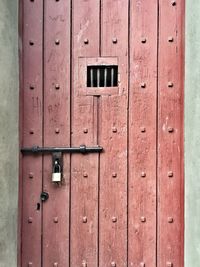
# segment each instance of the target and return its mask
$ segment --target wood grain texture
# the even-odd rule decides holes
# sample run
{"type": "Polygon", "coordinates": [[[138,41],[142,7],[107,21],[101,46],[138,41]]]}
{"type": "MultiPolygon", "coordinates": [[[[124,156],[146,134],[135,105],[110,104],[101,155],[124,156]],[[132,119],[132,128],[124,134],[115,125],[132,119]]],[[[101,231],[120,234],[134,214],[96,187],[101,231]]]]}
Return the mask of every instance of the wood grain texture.
{"type": "Polygon", "coordinates": [[[135,1],[131,1],[130,12],[130,85],[129,116],[129,199],[129,205],[128,216],[129,220],[128,231],[129,243],[128,241],[129,255],[128,259],[130,266],[156,266],[156,118],[157,96],[157,30],[157,1],[152,0],[148,1],[135,1]]]}
{"type": "Polygon", "coordinates": [[[127,266],[127,135],[128,131],[127,126],[128,90],[128,1],[119,0],[115,1],[107,0],[103,0],[101,3],[101,57],[109,56],[118,57],[119,79],[119,94],[107,96],[102,95],[100,99],[99,120],[99,142],[104,148],[105,152],[100,155],[100,184],[99,229],[99,266],[127,266]],[[113,43],[114,38],[117,38],[117,43],[113,43]]]}
{"type": "MultiPolygon", "coordinates": [[[[23,12],[23,44],[22,48],[23,54],[23,80],[21,97],[22,119],[21,117],[22,129],[22,140],[21,145],[24,146],[42,145],[42,100],[42,78],[43,50],[42,35],[43,5],[43,1],[32,2],[28,1],[24,1],[22,6],[23,12]]],[[[35,157],[30,155],[22,157],[22,176],[20,176],[22,188],[22,226],[21,231],[22,249],[21,247],[22,258],[21,267],[27,267],[30,262],[35,266],[40,266],[41,262],[41,210],[37,210],[37,203],[40,203],[40,194],[42,186],[42,157],[35,157]]]]}
{"type": "Polygon", "coordinates": [[[184,206],[183,201],[184,197],[183,184],[183,91],[184,71],[183,73],[184,59],[184,38],[183,25],[184,19],[184,1],[178,1],[173,4],[171,3],[175,1],[168,1],[160,0],[159,17],[160,30],[159,31],[159,68],[158,72],[159,86],[158,127],[158,206],[158,266],[184,266],[183,259],[183,237],[184,233],[183,229],[184,219],[183,212],[184,206]]]}
{"type": "MultiPolygon", "coordinates": [[[[71,243],[70,256],[70,267],[85,266],[98,266],[98,259],[97,255],[98,251],[98,154],[88,154],[86,155],[72,155],[71,160],[71,226],[70,245],[71,243]]],[[[72,131],[71,138],[73,147],[83,144],[90,146],[97,145],[97,108],[98,110],[97,100],[92,96],[82,96],[79,92],[79,57],[99,57],[99,1],[82,1],[74,0],[72,7],[72,80],[72,100],[71,104],[72,108],[72,131]]]]}
{"type": "MultiPolygon", "coordinates": [[[[55,146],[65,147],[70,146],[70,51],[70,0],[65,1],[46,1],[44,5],[44,146],[57,147],[55,146]]],[[[44,155],[44,175],[43,190],[49,193],[49,200],[43,204],[43,267],[56,266],[69,266],[69,210],[70,166],[70,156],[67,154],[63,154],[63,178],[62,185],[53,184],[51,179],[52,171],[52,156],[44,155]]]]}

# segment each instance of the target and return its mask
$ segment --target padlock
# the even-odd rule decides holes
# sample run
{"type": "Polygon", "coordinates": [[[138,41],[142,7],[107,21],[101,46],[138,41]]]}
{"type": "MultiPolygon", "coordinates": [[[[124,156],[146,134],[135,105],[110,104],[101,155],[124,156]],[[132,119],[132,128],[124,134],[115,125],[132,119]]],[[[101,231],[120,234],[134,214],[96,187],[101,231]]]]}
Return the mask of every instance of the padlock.
{"type": "Polygon", "coordinates": [[[55,183],[60,182],[61,182],[62,177],[61,176],[61,168],[58,162],[56,160],[55,163],[53,170],[52,177],[52,182],[57,182],[55,183]]]}

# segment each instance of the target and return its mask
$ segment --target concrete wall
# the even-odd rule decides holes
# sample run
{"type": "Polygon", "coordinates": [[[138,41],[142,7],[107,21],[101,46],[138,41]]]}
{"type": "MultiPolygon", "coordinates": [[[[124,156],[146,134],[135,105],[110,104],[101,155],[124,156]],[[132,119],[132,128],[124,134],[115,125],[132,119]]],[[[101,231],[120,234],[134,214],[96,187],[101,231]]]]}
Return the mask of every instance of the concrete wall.
{"type": "MultiPolygon", "coordinates": [[[[18,45],[18,0],[0,0],[0,267],[17,267],[16,262],[17,250],[16,246],[17,234],[17,212],[18,172],[17,168],[18,164],[18,53],[17,49],[18,45]]],[[[186,75],[185,98],[185,189],[186,198],[185,213],[185,267],[200,267],[200,25],[200,0],[186,0],[186,75]]]]}
{"type": "Polygon", "coordinates": [[[18,172],[17,168],[18,164],[18,89],[18,0],[0,0],[0,267],[17,267],[16,262],[17,250],[16,246],[17,234],[17,220],[18,182],[18,172]]]}
{"type": "Polygon", "coordinates": [[[200,267],[200,0],[187,0],[186,3],[186,73],[185,96],[185,180],[186,178],[185,185],[185,234],[185,267],[200,267]]]}

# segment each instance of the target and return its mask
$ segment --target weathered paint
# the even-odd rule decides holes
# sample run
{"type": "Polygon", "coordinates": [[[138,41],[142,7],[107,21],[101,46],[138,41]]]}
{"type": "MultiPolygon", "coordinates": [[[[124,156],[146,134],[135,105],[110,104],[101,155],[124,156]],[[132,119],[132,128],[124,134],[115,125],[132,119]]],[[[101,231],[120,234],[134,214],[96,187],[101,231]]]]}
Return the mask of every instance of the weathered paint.
{"type": "Polygon", "coordinates": [[[183,127],[182,123],[183,105],[183,28],[184,0],[178,3],[171,1],[149,1],[147,5],[140,1],[105,0],[97,1],[77,1],[23,2],[23,77],[21,89],[23,121],[21,130],[22,136],[22,146],[78,146],[83,143],[89,146],[100,144],[105,150],[101,155],[95,154],[64,156],[64,177],[62,185],[57,186],[51,182],[51,156],[40,156],[24,155],[22,161],[22,266],[41,265],[45,267],[62,265],[69,266],[147,266],[183,266],[183,127]],[[104,62],[117,61],[119,68],[119,84],[117,90],[96,88],[94,94],[84,86],[87,62],[104,62]],[[49,192],[49,200],[41,204],[39,198],[41,191],[49,192]],[[166,18],[171,17],[170,28],[166,18]]]}

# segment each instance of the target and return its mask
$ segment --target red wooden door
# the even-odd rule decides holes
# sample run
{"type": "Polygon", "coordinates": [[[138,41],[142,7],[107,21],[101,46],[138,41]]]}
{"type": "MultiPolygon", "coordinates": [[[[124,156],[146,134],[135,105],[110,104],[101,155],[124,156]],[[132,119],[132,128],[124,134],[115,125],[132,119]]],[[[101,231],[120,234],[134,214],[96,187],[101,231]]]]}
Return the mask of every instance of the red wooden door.
{"type": "Polygon", "coordinates": [[[33,0],[25,1],[21,0],[20,16],[21,52],[21,88],[20,99],[21,129],[20,181],[19,266],[48,267],[52,266],[69,267],[129,267],[183,267],[183,233],[184,226],[183,201],[184,197],[183,184],[183,109],[184,1],[158,0],[50,0],[46,1],[33,0]],[[37,153],[38,148],[69,148],[77,148],[81,145],[94,148],[103,147],[103,151],[94,153],[62,153],[60,160],[62,178],[60,183],[52,182],[52,170],[55,163],[51,153],[37,153]],[[32,151],[23,151],[33,147],[32,151]]]}

